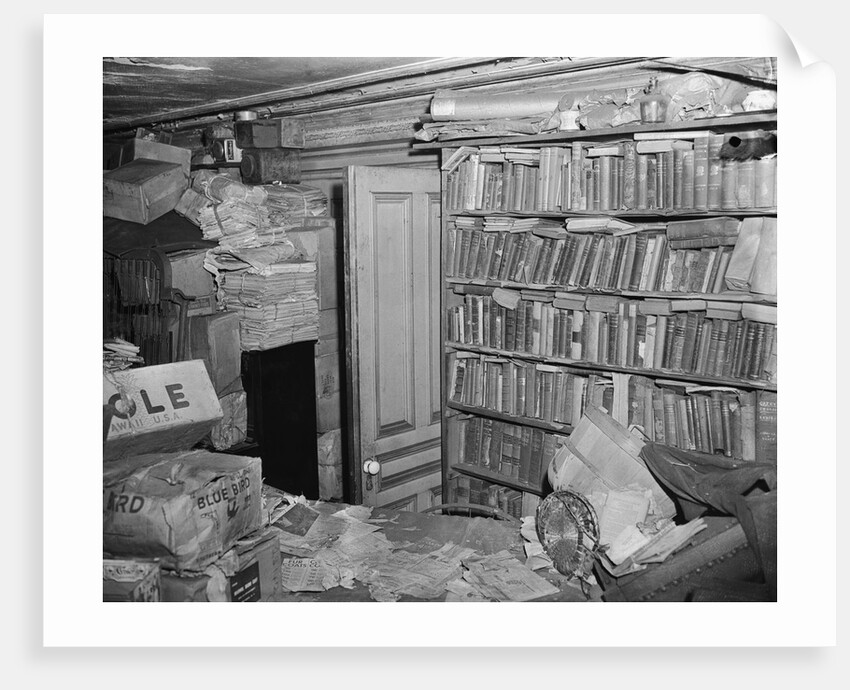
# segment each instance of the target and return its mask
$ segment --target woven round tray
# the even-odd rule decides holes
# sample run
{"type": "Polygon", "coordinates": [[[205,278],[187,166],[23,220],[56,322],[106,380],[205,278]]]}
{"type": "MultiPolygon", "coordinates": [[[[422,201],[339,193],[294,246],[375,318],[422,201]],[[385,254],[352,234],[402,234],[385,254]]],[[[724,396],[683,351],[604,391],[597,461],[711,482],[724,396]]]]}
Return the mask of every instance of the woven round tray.
{"type": "Polygon", "coordinates": [[[539,504],[536,515],[536,530],[543,548],[552,560],[555,567],[561,574],[583,580],[591,571],[599,538],[598,522],[594,508],[583,496],[571,491],[562,490],[553,492],[543,499],[539,504]]]}

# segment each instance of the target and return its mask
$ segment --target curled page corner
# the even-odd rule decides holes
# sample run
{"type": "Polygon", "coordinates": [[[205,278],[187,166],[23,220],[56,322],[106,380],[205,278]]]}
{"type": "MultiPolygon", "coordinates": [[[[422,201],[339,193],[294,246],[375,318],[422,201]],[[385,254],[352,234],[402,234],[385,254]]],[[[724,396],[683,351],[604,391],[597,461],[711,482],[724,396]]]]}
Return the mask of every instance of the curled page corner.
{"type": "Polygon", "coordinates": [[[770,18],[778,31],[781,32],[785,45],[777,44],[777,51],[782,50],[786,58],[796,59],[803,70],[813,64],[825,61],[820,55],[810,48],[809,44],[802,39],[800,33],[791,31],[788,27],[781,23],[778,19],[770,18]]]}

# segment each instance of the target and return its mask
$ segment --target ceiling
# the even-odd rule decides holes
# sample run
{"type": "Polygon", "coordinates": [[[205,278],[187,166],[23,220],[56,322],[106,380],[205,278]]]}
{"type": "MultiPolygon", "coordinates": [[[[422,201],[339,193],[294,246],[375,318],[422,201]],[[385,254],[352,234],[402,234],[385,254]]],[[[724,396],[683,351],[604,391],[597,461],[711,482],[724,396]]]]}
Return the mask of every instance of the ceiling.
{"type": "Polygon", "coordinates": [[[423,57],[105,57],[103,61],[103,126],[158,121],[164,114],[191,109],[198,113],[210,105],[209,112],[221,108],[222,102],[329,82],[436,59],[423,57]]]}

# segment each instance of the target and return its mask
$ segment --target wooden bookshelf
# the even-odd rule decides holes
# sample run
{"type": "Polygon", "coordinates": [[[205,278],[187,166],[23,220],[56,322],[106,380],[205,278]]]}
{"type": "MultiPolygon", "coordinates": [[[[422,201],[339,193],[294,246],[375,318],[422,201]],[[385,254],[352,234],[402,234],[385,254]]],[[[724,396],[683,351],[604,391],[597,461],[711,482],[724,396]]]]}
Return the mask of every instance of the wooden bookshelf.
{"type": "Polygon", "coordinates": [[[475,477],[489,482],[503,485],[519,491],[529,492],[539,496],[544,495],[544,490],[540,487],[533,486],[529,484],[504,475],[497,472],[476,466],[463,463],[456,463],[452,465],[452,469],[460,473],[475,477]]]}
{"type": "MultiPolygon", "coordinates": [[[[648,369],[618,366],[607,364],[540,355],[519,351],[513,351],[449,341],[444,344],[447,348],[533,362],[543,362],[561,365],[567,367],[592,371],[605,371],[639,375],[651,378],[680,381],[690,383],[774,391],[778,390],[776,385],[765,381],[736,379],[664,369],[648,369]]],[[[532,418],[522,418],[524,423],[532,424],[539,421],[532,418]]],[[[450,406],[458,404],[450,402],[450,406]]]]}
{"type": "Polygon", "coordinates": [[[532,147],[542,144],[570,143],[574,141],[591,142],[602,140],[613,141],[641,133],[699,130],[711,130],[722,132],[739,129],[775,128],[777,123],[777,111],[773,110],[730,115],[726,117],[703,118],[674,123],[621,125],[617,127],[593,130],[576,130],[530,135],[519,135],[491,137],[460,137],[413,144],[413,149],[437,149],[457,147],[463,145],[485,146],[498,145],[505,145],[521,147],[532,147]]]}
{"type": "Polygon", "coordinates": [[[462,412],[490,418],[509,423],[519,425],[529,426],[561,434],[568,434],[572,432],[572,426],[568,424],[558,423],[530,417],[511,415],[484,407],[473,406],[447,400],[446,405],[450,408],[462,412]]]}
{"type": "MultiPolygon", "coordinates": [[[[698,236],[698,241],[705,244],[676,244],[667,236],[667,224],[681,221],[701,222],[707,227],[711,219],[729,217],[739,221],[739,228],[769,228],[774,233],[777,215],[775,177],[776,160],[771,161],[772,173],[761,172],[759,197],[748,196],[746,187],[741,190],[731,185],[733,166],[722,165],[716,156],[719,135],[757,130],[776,130],[776,111],[732,115],[721,118],[700,119],[671,125],[641,125],[641,123],[598,131],[569,131],[529,136],[465,137],[413,145],[418,149],[441,149],[444,167],[448,160],[454,164],[448,170],[443,169],[442,232],[443,232],[441,341],[446,356],[442,359],[442,381],[445,383],[442,405],[444,418],[452,419],[462,414],[528,427],[564,436],[572,432],[572,426],[531,417],[505,414],[494,410],[457,402],[459,396],[450,388],[458,380],[465,385],[459,374],[455,381],[449,367],[458,367],[459,353],[468,361],[480,355],[482,372],[491,361],[483,358],[492,358],[509,362],[501,372],[515,372],[514,362],[522,366],[541,367],[539,370],[555,373],[559,376],[591,377],[593,386],[589,382],[585,398],[582,392],[581,404],[600,404],[590,397],[612,394],[616,400],[611,415],[617,418],[617,415],[629,418],[617,419],[624,426],[637,426],[647,431],[651,441],[656,433],[663,436],[662,443],[709,455],[719,452],[717,445],[710,448],[679,445],[698,441],[696,436],[680,430],[681,425],[696,424],[696,417],[716,414],[708,405],[723,405],[722,453],[734,448],[737,455],[728,459],[730,462],[746,462],[767,457],[752,454],[772,451],[775,462],[775,400],[778,386],[775,378],[775,342],[779,341],[775,321],[760,321],[758,327],[734,327],[740,335],[734,354],[746,363],[738,370],[733,366],[733,376],[718,376],[721,366],[705,367],[694,351],[694,341],[685,346],[691,358],[686,360],[690,365],[681,369],[631,366],[636,361],[642,364],[646,354],[641,354],[640,359],[609,358],[606,363],[595,361],[603,358],[590,355],[591,360],[536,354],[554,349],[498,347],[489,345],[492,340],[500,345],[502,341],[492,337],[493,330],[482,345],[482,338],[453,337],[452,329],[457,332],[457,320],[462,318],[467,299],[491,297],[496,288],[510,292],[515,298],[513,306],[498,305],[497,308],[513,310],[520,301],[539,302],[557,306],[557,300],[568,301],[572,295],[621,297],[630,301],[669,300],[702,300],[735,305],[739,312],[742,307],[751,309],[776,307],[776,295],[762,287],[757,291],[735,285],[725,279],[729,274],[730,255],[721,264],[720,253],[734,254],[736,241],[712,243],[718,236],[698,236]],[[485,252],[480,263],[468,258],[466,265],[462,254],[458,260],[453,251],[461,251],[461,233],[482,233],[475,241],[478,247],[490,246],[489,232],[515,236],[525,233],[550,240],[550,247],[564,240],[563,232],[552,224],[562,222],[568,237],[574,238],[597,230],[567,230],[569,220],[574,218],[601,217],[648,225],[636,231],[608,232],[609,237],[619,237],[640,232],[665,234],[666,243],[649,238],[662,262],[669,262],[672,267],[673,259],[663,253],[715,251],[714,257],[704,260],[718,275],[715,281],[708,269],[695,273],[698,278],[676,284],[664,277],[657,263],[652,270],[646,271],[648,263],[618,264],[613,257],[623,254],[602,254],[594,258],[594,278],[599,266],[606,265],[606,280],[574,280],[579,274],[572,274],[570,279],[538,282],[543,274],[547,279],[559,274],[554,270],[554,258],[547,271],[545,268],[541,274],[519,262],[516,271],[512,262],[507,271],[479,270],[487,267],[490,255],[485,252]],[[630,173],[623,175],[623,162],[610,163],[612,171],[606,193],[595,196],[583,188],[579,195],[576,185],[596,184],[593,194],[598,193],[603,174],[594,168],[591,174],[586,160],[591,159],[591,163],[603,154],[586,156],[588,149],[608,143],[628,142],[637,133],[708,130],[713,137],[690,137],[695,149],[698,142],[701,157],[710,144],[714,147],[711,172],[718,177],[712,178],[713,187],[708,205],[705,202],[709,171],[698,182],[691,177],[692,183],[701,185],[699,197],[696,189],[687,189],[688,181],[682,177],[684,168],[670,165],[671,155],[662,163],[656,156],[652,164],[644,160],[655,180],[656,199],[646,206],[646,197],[638,194],[637,181],[630,173]],[[512,175],[522,166],[524,175],[539,175],[540,183],[547,191],[541,194],[534,185],[517,192],[516,186],[509,188],[508,184],[518,184],[512,175]],[[753,426],[762,406],[766,407],[768,417],[772,413],[774,428],[753,426]],[[655,289],[635,290],[634,274],[624,273],[623,266],[631,265],[643,277],[639,282],[654,289],[663,286],[665,291],[655,289]],[[675,406],[669,418],[666,406],[660,419],[659,399],[666,405],[671,395],[675,406]],[[608,280],[612,270],[618,270],[626,280],[608,280]],[[473,175],[469,166],[480,166],[473,176],[458,182],[458,175],[473,175]],[[529,149],[513,160],[511,150],[529,149]],[[543,181],[549,173],[559,176],[557,181],[543,181]],[[561,149],[544,157],[543,148],[561,149]],[[689,288],[710,286],[708,293],[689,288]],[[473,179],[477,188],[472,197],[469,196],[473,179]],[[462,148],[456,157],[459,147],[471,147],[474,156],[462,148]],[[643,396],[639,404],[627,396],[643,396]],[[504,163],[497,162],[504,146],[504,163]],[[583,168],[568,167],[580,161],[583,168]],[[765,185],[775,185],[766,194],[765,185]],[[655,389],[662,389],[656,401],[655,389]],[[712,371],[711,374],[695,373],[695,371],[712,371]],[[760,449],[772,445],[772,450],[762,451],[760,449]],[[763,341],[760,333],[770,333],[763,341]],[[517,206],[516,199],[520,197],[524,200],[517,206]],[[728,195],[719,203],[721,193],[728,195]],[[585,285],[601,285],[602,287],[581,287],[585,285]],[[577,170],[575,177],[567,170],[577,170]],[[644,415],[640,420],[631,415],[644,415]],[[533,219],[541,219],[541,223],[533,223],[533,219]],[[556,156],[552,165],[549,156],[556,156]],[[767,433],[766,440],[758,435],[767,433]],[[635,204],[635,198],[645,200],[635,204]],[[660,423],[664,432],[657,431],[660,423]],[[612,283],[620,288],[610,289],[612,283]],[[509,219],[517,219],[516,226],[509,219]],[[674,291],[666,291],[673,284],[674,291]],[[493,218],[493,223],[487,223],[488,218],[493,218]],[[751,341],[744,342],[753,333],[751,341]],[[619,363],[628,361],[628,367],[619,363]],[[456,271],[459,264],[464,270],[456,271]],[[720,188],[722,181],[727,187],[720,188]],[[487,150],[479,152],[480,146],[487,150]],[[730,177],[722,178],[721,173],[730,177]]],[[[465,457],[458,463],[457,438],[450,445],[444,432],[443,444],[444,492],[449,495],[449,478],[459,473],[524,492],[544,496],[507,475],[475,465],[475,460],[465,457]]],[[[476,312],[467,331],[492,327],[492,320],[479,323],[482,313],[485,319],[493,319],[492,312],[476,312]]],[[[716,439],[704,433],[702,419],[699,443],[715,444],[716,439]]],[[[563,255],[585,245],[577,243],[558,247],[563,255]]],[[[489,380],[477,372],[474,386],[489,386],[489,380]]],[[[647,159],[650,153],[636,154],[637,142],[629,149],[633,160],[636,155],[647,159]]],[[[538,260],[544,250],[537,243],[533,260],[538,260]]],[[[692,264],[684,263],[683,274],[689,278],[692,264]]],[[[585,308],[554,306],[555,310],[570,311],[585,308]]],[[[493,265],[509,260],[500,254],[493,265]]],[[[705,320],[724,320],[724,317],[704,316],[705,320]]],[[[695,154],[684,159],[693,166],[695,154]]],[[[730,323],[740,323],[740,319],[729,317],[730,323]]],[[[570,258],[569,261],[589,261],[589,259],[570,258]]],[[[708,158],[699,158],[709,168],[708,158]]],[[[575,422],[577,417],[560,415],[575,422]]],[[[683,260],[697,262],[692,255],[683,260]]],[[[515,391],[505,383],[505,390],[515,391]]],[[[702,342],[707,342],[707,329],[702,342]]],[[[756,173],[747,168],[747,175],[756,173]]],[[[673,313],[685,313],[676,308],[673,313]]],[[[719,428],[711,421],[713,430],[719,428]]],[[[585,314],[596,310],[585,309],[585,314]]],[[[522,409],[522,404],[511,409],[522,409]]],[[[487,303],[492,310],[494,302],[487,303]]],[[[645,334],[630,337],[645,337],[645,334]]]]}
{"type": "Polygon", "coordinates": [[[572,292],[584,294],[612,295],[633,298],[655,298],[675,300],[688,299],[703,299],[737,303],[757,303],[773,305],[777,304],[775,295],[758,295],[736,292],[707,293],[689,292],[673,292],[616,290],[576,289],[565,286],[528,283],[472,278],[465,278],[443,277],[446,285],[476,285],[484,287],[501,287],[517,289],[529,289],[553,292],[572,292]]]}

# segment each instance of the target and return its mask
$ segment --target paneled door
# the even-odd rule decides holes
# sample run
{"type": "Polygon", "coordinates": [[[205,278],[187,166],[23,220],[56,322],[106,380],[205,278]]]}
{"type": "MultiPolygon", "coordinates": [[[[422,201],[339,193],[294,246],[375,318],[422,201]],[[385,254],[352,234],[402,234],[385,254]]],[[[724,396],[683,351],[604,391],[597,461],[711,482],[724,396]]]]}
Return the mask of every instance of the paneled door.
{"type": "Polygon", "coordinates": [[[347,385],[351,461],[350,478],[355,489],[355,500],[367,505],[422,510],[441,501],[440,311],[440,171],[392,167],[348,166],[344,180],[344,260],[347,385]]]}

